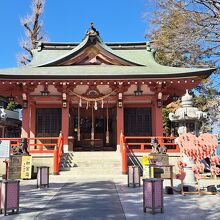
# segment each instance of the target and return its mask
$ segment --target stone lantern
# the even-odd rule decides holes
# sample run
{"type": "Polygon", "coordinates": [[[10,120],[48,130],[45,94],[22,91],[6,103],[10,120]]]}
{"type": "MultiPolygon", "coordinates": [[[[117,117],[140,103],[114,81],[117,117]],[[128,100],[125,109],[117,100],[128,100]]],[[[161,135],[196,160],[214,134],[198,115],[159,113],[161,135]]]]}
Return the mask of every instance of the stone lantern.
{"type": "Polygon", "coordinates": [[[186,90],[186,94],[181,98],[181,103],[182,107],[178,108],[175,112],[176,113],[170,113],[169,116],[169,120],[170,118],[171,122],[175,122],[179,124],[178,129],[178,133],[179,135],[190,132],[197,136],[199,136],[199,130],[201,125],[201,121],[207,118],[207,113],[197,110],[199,109],[193,106],[192,96],[188,93],[188,90],[186,90]]]}
{"type": "MultiPolygon", "coordinates": [[[[186,90],[186,94],[181,98],[181,103],[182,107],[178,108],[175,112],[176,113],[170,113],[169,115],[169,119],[173,122],[174,122],[178,123],[178,134],[179,136],[185,133],[191,133],[199,137],[199,133],[202,121],[207,118],[207,113],[198,110],[198,108],[194,107],[193,106],[192,96],[188,93],[188,90],[186,90]]],[[[184,169],[186,173],[186,176],[184,180],[184,184],[187,185],[195,185],[196,181],[195,176],[192,170],[192,166],[194,165],[194,160],[193,160],[189,158],[184,154],[183,155],[183,159],[184,161],[187,165],[184,169]]],[[[177,139],[177,144],[178,142],[178,137],[177,139]]]]}

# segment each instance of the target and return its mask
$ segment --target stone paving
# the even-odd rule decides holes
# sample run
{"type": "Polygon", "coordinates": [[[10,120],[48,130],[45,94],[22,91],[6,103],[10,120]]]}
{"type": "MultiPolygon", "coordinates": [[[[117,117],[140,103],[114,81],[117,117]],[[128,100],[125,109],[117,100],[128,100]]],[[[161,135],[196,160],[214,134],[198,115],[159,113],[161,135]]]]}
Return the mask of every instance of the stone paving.
{"type": "MultiPolygon", "coordinates": [[[[117,176],[89,176],[81,178],[74,178],[69,175],[50,176],[50,188],[36,189],[36,180],[21,180],[20,207],[20,214],[9,215],[7,216],[0,215],[0,219],[15,220],[29,220],[33,219],[38,220],[55,219],[100,220],[110,219],[125,220],[140,220],[144,219],[163,220],[220,220],[220,214],[219,208],[220,200],[220,195],[182,195],[176,193],[173,195],[164,194],[164,213],[157,213],[153,215],[150,211],[143,213],[142,202],[142,187],[127,187],[127,179],[125,175],[117,176]]],[[[220,180],[208,180],[202,182],[202,185],[220,184],[220,180]]],[[[164,186],[169,185],[171,182],[164,180],[164,186]]],[[[173,185],[177,186],[180,182],[176,180],[173,185]]]]}

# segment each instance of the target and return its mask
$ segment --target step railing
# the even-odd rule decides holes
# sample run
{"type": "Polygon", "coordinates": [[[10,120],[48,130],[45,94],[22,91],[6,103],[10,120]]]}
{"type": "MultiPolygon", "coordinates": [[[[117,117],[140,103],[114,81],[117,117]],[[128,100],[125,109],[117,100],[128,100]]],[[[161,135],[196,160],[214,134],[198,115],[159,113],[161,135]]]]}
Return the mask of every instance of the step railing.
{"type": "Polygon", "coordinates": [[[127,164],[127,154],[130,153],[134,154],[135,153],[151,153],[152,151],[152,146],[151,142],[152,138],[156,139],[157,143],[161,146],[165,146],[167,150],[167,153],[179,153],[180,149],[178,145],[175,141],[176,137],[172,137],[154,136],[155,137],[147,136],[124,136],[122,132],[121,131],[120,140],[120,149],[122,156],[122,174],[126,174],[128,169],[127,164]]]}
{"type": "MultiPolygon", "coordinates": [[[[31,138],[27,138],[28,146],[28,152],[31,154],[43,154],[41,155],[53,154],[53,173],[55,174],[59,174],[59,166],[60,162],[63,152],[63,138],[62,131],[59,136],[60,137],[41,137],[31,138]]],[[[14,148],[21,145],[21,138],[0,138],[0,142],[2,140],[9,140],[10,142],[10,154],[13,155],[13,148],[14,148]]]]}

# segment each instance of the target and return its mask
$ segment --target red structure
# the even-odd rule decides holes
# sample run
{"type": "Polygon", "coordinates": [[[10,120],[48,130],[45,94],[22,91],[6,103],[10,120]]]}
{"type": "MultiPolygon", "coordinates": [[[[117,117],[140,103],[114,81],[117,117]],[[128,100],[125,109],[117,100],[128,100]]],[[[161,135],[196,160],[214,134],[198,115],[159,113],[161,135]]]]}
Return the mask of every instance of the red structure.
{"type": "MultiPolygon", "coordinates": [[[[64,151],[91,150],[116,150],[120,145],[120,137],[121,131],[127,140],[132,137],[147,137],[156,136],[163,137],[162,114],[162,106],[169,103],[177,96],[183,95],[186,89],[190,89],[199,84],[201,80],[208,77],[215,69],[180,68],[163,66],[156,63],[152,49],[145,42],[127,43],[104,43],[100,37],[99,33],[92,25],[81,43],[61,43],[39,42],[37,48],[33,52],[33,59],[29,66],[0,70],[0,91],[3,96],[13,96],[16,102],[23,106],[22,117],[22,131],[21,136],[29,138],[31,146],[42,146],[48,150],[47,137],[58,137],[61,130],[63,134],[64,151]],[[36,139],[42,139],[37,144],[36,139]]],[[[141,149],[147,149],[142,144],[141,149]]]]}

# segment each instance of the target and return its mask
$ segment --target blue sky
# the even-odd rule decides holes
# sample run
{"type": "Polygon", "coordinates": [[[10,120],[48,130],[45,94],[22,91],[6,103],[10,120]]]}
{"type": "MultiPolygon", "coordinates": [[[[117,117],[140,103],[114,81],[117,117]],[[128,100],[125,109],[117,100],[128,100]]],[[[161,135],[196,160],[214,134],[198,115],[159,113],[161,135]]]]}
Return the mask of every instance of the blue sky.
{"type": "MultiPolygon", "coordinates": [[[[43,16],[44,26],[44,30],[46,31],[49,41],[74,42],[78,42],[82,40],[86,31],[89,27],[91,21],[93,21],[97,30],[100,32],[102,39],[106,42],[128,42],[145,41],[145,33],[147,28],[147,24],[144,20],[144,15],[148,8],[146,4],[146,0],[113,0],[109,1],[97,0],[80,0],[46,0],[45,8],[43,16]]],[[[0,68],[11,67],[17,66],[16,56],[21,50],[19,45],[19,41],[24,38],[24,30],[20,23],[20,18],[25,16],[31,13],[30,4],[31,6],[31,0],[2,0],[0,8],[0,28],[1,32],[0,37],[0,68]]]]}

